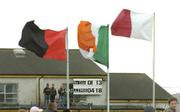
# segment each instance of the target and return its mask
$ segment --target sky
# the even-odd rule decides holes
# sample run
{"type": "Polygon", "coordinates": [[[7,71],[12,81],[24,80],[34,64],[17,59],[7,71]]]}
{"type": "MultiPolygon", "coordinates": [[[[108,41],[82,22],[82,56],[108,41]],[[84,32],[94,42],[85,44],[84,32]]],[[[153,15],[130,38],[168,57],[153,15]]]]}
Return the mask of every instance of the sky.
{"type": "MultiPolygon", "coordinates": [[[[77,26],[81,20],[86,20],[96,25],[104,25],[108,24],[111,26],[113,22],[122,9],[129,9],[138,12],[147,13],[151,13],[155,12],[155,81],[161,86],[165,89],[172,94],[176,93],[180,93],[180,82],[179,78],[180,70],[179,71],[180,63],[180,55],[179,50],[180,46],[179,42],[180,38],[179,28],[180,24],[180,17],[178,0],[121,0],[18,0],[14,1],[10,0],[5,0],[0,2],[0,36],[0,48],[19,48],[18,43],[21,37],[21,32],[23,27],[27,21],[35,20],[35,24],[37,24],[41,29],[45,29],[60,30],[68,27],[69,49],[78,49],[77,40],[77,26]]],[[[129,72],[132,73],[145,73],[152,78],[152,55],[153,57],[152,50],[153,46],[152,42],[142,40],[125,38],[124,37],[112,36],[110,32],[109,42],[110,40],[110,51],[109,55],[110,59],[110,72],[114,72],[125,73],[129,72]]],[[[102,65],[101,67],[106,70],[102,65]]]]}

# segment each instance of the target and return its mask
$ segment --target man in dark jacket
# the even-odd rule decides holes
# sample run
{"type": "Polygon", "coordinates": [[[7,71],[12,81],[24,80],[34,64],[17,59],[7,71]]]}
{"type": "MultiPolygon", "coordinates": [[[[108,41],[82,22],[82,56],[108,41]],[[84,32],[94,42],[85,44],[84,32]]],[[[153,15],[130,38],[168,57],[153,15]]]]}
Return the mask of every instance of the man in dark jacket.
{"type": "Polygon", "coordinates": [[[59,100],[60,105],[63,109],[65,106],[65,91],[63,87],[64,86],[60,86],[59,90],[58,88],[59,100]]]}
{"type": "Polygon", "coordinates": [[[55,97],[57,93],[55,87],[54,89],[54,85],[53,83],[51,88],[50,95],[50,101],[53,102],[55,101],[55,97]]]}
{"type": "Polygon", "coordinates": [[[46,86],[43,91],[44,95],[44,105],[47,106],[49,104],[50,100],[50,92],[51,90],[48,83],[47,82],[46,86]]]}

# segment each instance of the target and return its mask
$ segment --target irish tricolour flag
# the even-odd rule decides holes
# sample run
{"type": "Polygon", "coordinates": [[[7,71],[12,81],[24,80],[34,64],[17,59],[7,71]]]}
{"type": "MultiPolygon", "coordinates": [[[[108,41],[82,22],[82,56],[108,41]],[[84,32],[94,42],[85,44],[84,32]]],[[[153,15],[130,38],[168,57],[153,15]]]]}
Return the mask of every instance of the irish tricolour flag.
{"type": "Polygon", "coordinates": [[[95,61],[104,65],[108,66],[108,51],[109,47],[108,40],[109,36],[108,35],[108,26],[96,26],[91,24],[90,22],[86,21],[82,21],[79,23],[78,30],[78,43],[80,50],[81,53],[83,57],[87,59],[91,59],[95,61]]]}
{"type": "Polygon", "coordinates": [[[129,37],[131,38],[142,39],[146,40],[151,41],[152,37],[152,32],[153,24],[153,14],[149,14],[133,12],[133,11],[127,9],[123,9],[116,19],[115,20],[112,25],[111,29],[112,35],[121,36],[129,37]]]}

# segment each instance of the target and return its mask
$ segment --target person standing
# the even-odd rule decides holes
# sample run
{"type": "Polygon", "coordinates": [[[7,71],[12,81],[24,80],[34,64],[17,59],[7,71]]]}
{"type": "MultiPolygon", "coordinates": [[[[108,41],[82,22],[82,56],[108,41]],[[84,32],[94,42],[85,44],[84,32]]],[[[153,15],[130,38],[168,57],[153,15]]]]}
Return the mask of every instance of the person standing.
{"type": "Polygon", "coordinates": [[[44,105],[47,106],[49,104],[50,100],[50,92],[51,90],[48,83],[47,82],[46,86],[43,91],[44,95],[44,105]]]}
{"type": "Polygon", "coordinates": [[[54,85],[53,83],[50,91],[50,101],[53,102],[55,101],[55,97],[57,93],[55,88],[54,85]]]}
{"type": "Polygon", "coordinates": [[[60,105],[63,109],[65,106],[65,91],[63,86],[60,86],[59,90],[58,88],[59,100],[60,105]]]}
{"type": "Polygon", "coordinates": [[[177,98],[173,97],[169,99],[168,102],[169,108],[166,109],[165,112],[176,112],[177,98]]]}

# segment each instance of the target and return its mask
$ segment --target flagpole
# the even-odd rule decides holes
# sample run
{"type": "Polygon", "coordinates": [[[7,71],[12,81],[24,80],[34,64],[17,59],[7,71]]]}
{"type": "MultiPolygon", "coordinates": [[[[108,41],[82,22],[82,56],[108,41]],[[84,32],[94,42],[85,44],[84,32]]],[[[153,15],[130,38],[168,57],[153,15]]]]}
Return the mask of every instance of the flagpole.
{"type": "Polygon", "coordinates": [[[68,41],[68,29],[67,27],[66,40],[66,49],[67,53],[66,66],[66,77],[67,85],[66,83],[67,88],[66,86],[67,90],[66,89],[67,97],[66,95],[67,98],[67,109],[71,108],[70,107],[70,102],[69,98],[70,100],[69,91],[69,54],[68,41]]]}
{"type": "Polygon", "coordinates": [[[110,100],[109,102],[110,98],[110,88],[109,90],[110,86],[110,82],[109,71],[109,67],[107,67],[107,112],[110,112],[110,100]]]}
{"type": "Polygon", "coordinates": [[[154,11],[153,18],[153,26],[152,35],[153,33],[152,38],[153,36],[152,40],[153,44],[152,42],[153,46],[152,50],[153,54],[152,53],[153,56],[153,62],[152,66],[153,78],[153,95],[152,100],[153,108],[156,109],[155,104],[155,13],[154,11]]]}
{"type": "Polygon", "coordinates": [[[109,24],[107,25],[108,27],[108,33],[107,31],[108,35],[108,59],[107,72],[107,112],[110,112],[110,80],[109,67],[109,24]]]}

